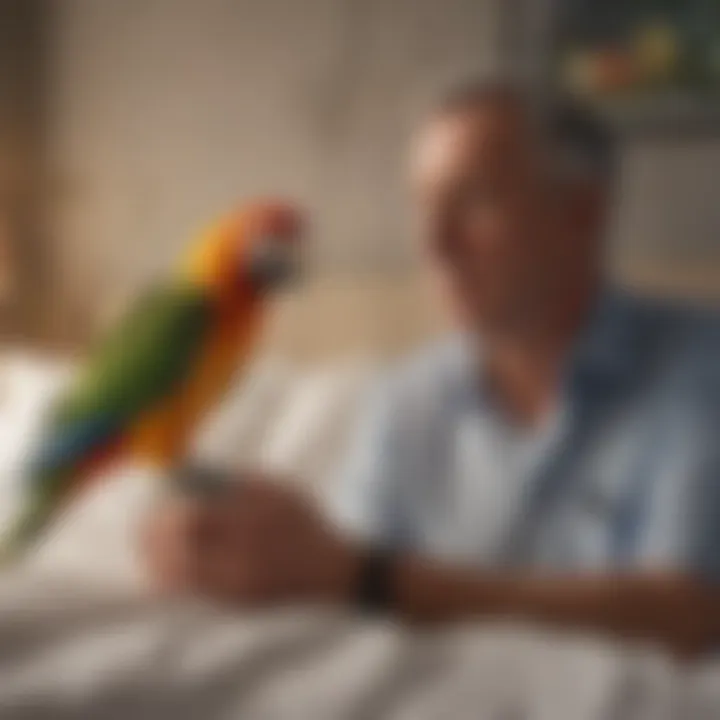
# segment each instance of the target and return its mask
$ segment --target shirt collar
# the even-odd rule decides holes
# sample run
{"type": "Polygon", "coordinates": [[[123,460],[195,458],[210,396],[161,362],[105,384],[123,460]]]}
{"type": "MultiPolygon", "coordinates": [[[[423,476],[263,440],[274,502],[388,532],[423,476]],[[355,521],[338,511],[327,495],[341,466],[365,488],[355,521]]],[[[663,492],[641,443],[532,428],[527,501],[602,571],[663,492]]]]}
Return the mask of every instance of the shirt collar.
{"type": "MultiPolygon", "coordinates": [[[[566,389],[570,397],[585,396],[589,388],[596,388],[600,393],[632,377],[637,363],[639,347],[635,307],[630,294],[619,288],[605,285],[599,294],[592,310],[569,355],[565,377],[566,389]]],[[[469,335],[461,333],[455,337],[452,344],[455,350],[457,377],[462,379],[457,387],[461,399],[474,405],[482,398],[482,353],[469,335]]]]}
{"type": "Polygon", "coordinates": [[[587,381],[620,381],[629,377],[636,367],[640,349],[636,311],[636,306],[627,292],[615,287],[605,287],[600,293],[583,331],[579,335],[569,358],[567,377],[572,389],[587,381]]]}

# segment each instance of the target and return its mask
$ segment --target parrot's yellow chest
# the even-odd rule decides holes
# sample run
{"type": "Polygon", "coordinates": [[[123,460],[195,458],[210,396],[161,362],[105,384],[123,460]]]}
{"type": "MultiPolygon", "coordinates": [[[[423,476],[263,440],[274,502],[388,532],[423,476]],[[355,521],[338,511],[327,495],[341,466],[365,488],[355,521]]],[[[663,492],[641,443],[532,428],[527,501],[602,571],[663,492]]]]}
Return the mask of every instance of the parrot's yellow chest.
{"type": "Polygon", "coordinates": [[[200,355],[182,390],[143,417],[130,434],[130,452],[135,458],[164,467],[169,467],[181,460],[199,424],[209,411],[219,402],[234,376],[249,360],[260,328],[261,308],[257,307],[241,313],[235,309],[221,314],[211,328],[200,355]]]}

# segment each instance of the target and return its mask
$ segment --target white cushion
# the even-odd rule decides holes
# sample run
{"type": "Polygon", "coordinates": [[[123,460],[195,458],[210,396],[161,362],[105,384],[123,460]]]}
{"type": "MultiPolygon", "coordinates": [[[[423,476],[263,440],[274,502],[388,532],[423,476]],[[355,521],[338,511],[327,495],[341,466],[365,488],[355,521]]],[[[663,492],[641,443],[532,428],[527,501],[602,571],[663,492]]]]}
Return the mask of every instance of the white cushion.
{"type": "Polygon", "coordinates": [[[353,363],[345,367],[329,366],[302,374],[286,395],[281,409],[267,429],[260,458],[260,465],[272,471],[313,485],[328,477],[338,462],[345,446],[358,403],[368,385],[372,382],[375,372],[374,364],[370,361],[353,363]]]}
{"type": "MultiPolygon", "coordinates": [[[[313,487],[330,472],[344,445],[357,401],[373,375],[373,363],[366,361],[303,370],[279,360],[264,360],[251,367],[201,428],[191,450],[193,457],[228,467],[252,467],[306,482],[313,487]]],[[[133,575],[135,544],[140,520],[165,480],[152,471],[137,465],[114,468],[63,515],[62,522],[50,530],[47,541],[32,560],[41,566],[72,569],[110,577],[133,575]]],[[[0,467],[3,512],[7,523],[17,507],[22,461],[36,440],[45,409],[68,379],[72,365],[23,357],[0,365],[0,391],[7,390],[0,400],[0,467]]]]}
{"type": "Polygon", "coordinates": [[[200,430],[194,445],[193,455],[199,459],[204,459],[225,466],[250,465],[258,461],[263,440],[287,395],[298,380],[298,371],[286,362],[272,359],[258,362],[250,368],[246,375],[242,375],[200,430]]]}

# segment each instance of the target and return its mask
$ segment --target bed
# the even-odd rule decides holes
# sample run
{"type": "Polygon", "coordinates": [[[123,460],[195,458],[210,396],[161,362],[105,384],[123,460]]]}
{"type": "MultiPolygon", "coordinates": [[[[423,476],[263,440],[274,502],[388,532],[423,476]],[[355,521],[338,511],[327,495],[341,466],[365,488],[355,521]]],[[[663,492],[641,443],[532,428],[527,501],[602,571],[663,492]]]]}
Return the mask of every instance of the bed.
{"type": "MultiPolygon", "coordinates": [[[[143,468],[122,468],[107,478],[107,486],[79,503],[45,546],[23,566],[0,574],[0,718],[112,718],[333,720],[363,718],[462,720],[466,718],[581,720],[654,718],[720,718],[720,662],[680,665],[652,646],[614,644],[601,639],[514,625],[476,624],[431,630],[412,629],[386,620],[368,621],[335,609],[315,607],[290,608],[252,614],[195,601],[161,600],[148,594],[139,576],[133,540],[136,527],[154,496],[155,484],[143,468]]],[[[333,469],[351,430],[356,405],[378,370],[378,362],[357,355],[351,360],[312,364],[264,357],[197,437],[196,454],[221,462],[255,464],[302,479],[319,496],[328,491],[333,469]]],[[[72,371],[72,363],[20,353],[6,353],[0,365],[0,481],[3,514],[12,512],[22,448],[32,441],[42,409],[72,371]]]]}

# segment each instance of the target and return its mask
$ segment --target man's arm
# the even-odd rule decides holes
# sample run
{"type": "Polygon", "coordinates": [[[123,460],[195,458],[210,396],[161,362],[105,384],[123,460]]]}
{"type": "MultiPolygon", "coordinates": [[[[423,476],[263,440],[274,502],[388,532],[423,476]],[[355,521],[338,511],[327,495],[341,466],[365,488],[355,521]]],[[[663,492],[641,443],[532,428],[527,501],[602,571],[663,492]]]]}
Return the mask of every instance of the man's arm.
{"type": "Polygon", "coordinates": [[[680,575],[661,574],[545,575],[481,572],[441,565],[417,556],[398,559],[393,590],[397,612],[409,620],[419,622],[444,622],[475,618],[511,619],[611,634],[619,638],[648,640],[658,642],[679,653],[702,651],[720,640],[720,589],[680,575]]]}
{"type": "MultiPolygon", "coordinates": [[[[177,500],[161,509],[150,525],[144,555],[154,581],[173,591],[195,592],[240,605],[309,602],[352,604],[356,597],[365,549],[329,526],[307,501],[293,489],[264,483],[244,485],[241,491],[216,504],[177,500]]],[[[720,590],[683,576],[667,574],[612,574],[592,576],[562,576],[488,572],[440,564],[428,559],[406,555],[397,557],[391,582],[393,602],[387,611],[415,623],[440,623],[471,619],[512,619],[657,642],[680,654],[704,651],[720,639],[720,590]]]]}

